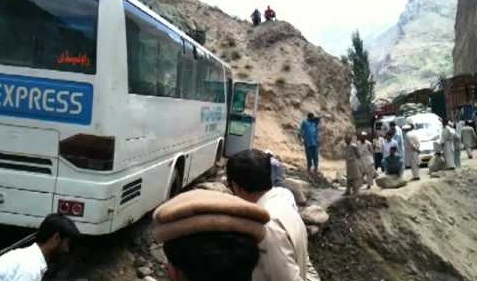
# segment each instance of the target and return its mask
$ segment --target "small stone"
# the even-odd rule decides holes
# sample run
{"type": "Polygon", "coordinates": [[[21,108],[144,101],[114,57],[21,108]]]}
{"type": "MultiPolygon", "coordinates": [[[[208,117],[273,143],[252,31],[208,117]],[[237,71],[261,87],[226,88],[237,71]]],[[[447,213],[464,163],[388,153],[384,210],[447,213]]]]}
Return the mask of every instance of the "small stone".
{"type": "Polygon", "coordinates": [[[300,180],[290,178],[286,178],[283,182],[283,186],[290,190],[292,193],[297,204],[300,205],[305,205],[310,195],[310,184],[307,182],[300,180]]]}
{"type": "Polygon", "coordinates": [[[150,276],[146,276],[141,280],[148,281],[158,281],[156,279],[150,276]]]}
{"type": "Polygon", "coordinates": [[[153,274],[153,272],[150,268],[146,267],[141,267],[136,269],[136,273],[139,278],[143,278],[147,276],[149,276],[153,274]]]}
{"type": "Polygon", "coordinates": [[[141,256],[137,256],[135,259],[133,264],[135,268],[145,267],[143,266],[145,266],[147,262],[145,258],[141,256]]]}
{"type": "Polygon", "coordinates": [[[165,264],[167,263],[167,259],[163,250],[162,246],[158,245],[156,245],[150,247],[150,255],[160,264],[165,264]]]}
{"type": "Polygon", "coordinates": [[[318,226],[312,225],[308,225],[306,226],[308,235],[310,237],[314,236],[318,234],[320,229],[318,226]]]}
{"type": "Polygon", "coordinates": [[[301,211],[301,215],[305,223],[312,225],[320,226],[324,224],[328,221],[329,217],[328,213],[319,206],[315,205],[312,205],[305,208],[301,211]]]}

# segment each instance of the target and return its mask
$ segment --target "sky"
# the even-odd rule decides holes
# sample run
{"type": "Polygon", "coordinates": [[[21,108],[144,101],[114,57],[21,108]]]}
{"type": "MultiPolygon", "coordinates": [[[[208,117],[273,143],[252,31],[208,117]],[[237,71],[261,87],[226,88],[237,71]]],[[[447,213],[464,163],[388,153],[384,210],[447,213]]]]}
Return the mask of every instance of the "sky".
{"type": "Polygon", "coordinates": [[[364,39],[384,31],[397,22],[399,16],[404,10],[407,0],[200,0],[212,6],[217,6],[225,12],[243,19],[249,19],[254,9],[258,8],[261,12],[269,5],[274,9],[279,20],[285,20],[291,23],[300,30],[309,41],[322,47],[328,52],[336,56],[345,54],[351,43],[351,33],[358,29],[364,39]]]}

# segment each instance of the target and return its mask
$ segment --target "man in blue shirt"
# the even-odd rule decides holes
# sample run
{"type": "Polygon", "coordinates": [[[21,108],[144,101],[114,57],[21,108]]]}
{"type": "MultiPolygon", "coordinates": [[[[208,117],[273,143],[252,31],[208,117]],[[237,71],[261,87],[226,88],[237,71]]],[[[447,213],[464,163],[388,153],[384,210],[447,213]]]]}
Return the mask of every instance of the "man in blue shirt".
{"type": "Polygon", "coordinates": [[[309,173],[313,172],[316,173],[318,169],[318,155],[319,143],[318,126],[320,122],[320,118],[315,116],[311,113],[307,114],[307,119],[303,120],[300,127],[300,136],[303,142],[305,148],[305,152],[307,161],[307,168],[309,173]]]}

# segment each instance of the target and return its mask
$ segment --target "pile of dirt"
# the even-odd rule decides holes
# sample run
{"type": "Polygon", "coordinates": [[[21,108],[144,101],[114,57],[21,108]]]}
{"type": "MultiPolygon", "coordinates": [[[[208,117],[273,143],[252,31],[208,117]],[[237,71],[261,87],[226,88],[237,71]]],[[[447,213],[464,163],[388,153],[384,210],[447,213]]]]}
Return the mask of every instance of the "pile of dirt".
{"type": "Polygon", "coordinates": [[[320,48],[307,41],[298,30],[288,23],[280,21],[264,23],[257,27],[252,27],[250,23],[230,16],[215,7],[211,7],[195,0],[143,0],[154,8],[166,6],[169,8],[158,11],[175,23],[184,26],[184,19],[189,20],[184,28],[198,28],[206,31],[206,47],[231,65],[236,80],[259,81],[262,85],[255,137],[255,147],[262,149],[270,149],[280,156],[284,162],[296,166],[302,166],[304,155],[297,134],[301,120],[310,112],[318,113],[324,116],[322,124],[320,150],[322,155],[328,158],[335,159],[340,157],[341,145],[344,134],[352,131],[351,112],[349,100],[351,83],[349,71],[338,59],[326,53],[320,48]]]}
{"type": "Polygon", "coordinates": [[[430,281],[477,280],[477,208],[475,203],[477,199],[477,170],[466,169],[457,173],[449,173],[444,180],[429,182],[421,186],[409,196],[392,195],[367,193],[356,197],[343,198],[332,205],[328,210],[330,217],[327,225],[323,227],[319,235],[313,237],[310,246],[310,254],[323,280],[357,280],[383,280],[392,281],[405,280],[430,281]]]}

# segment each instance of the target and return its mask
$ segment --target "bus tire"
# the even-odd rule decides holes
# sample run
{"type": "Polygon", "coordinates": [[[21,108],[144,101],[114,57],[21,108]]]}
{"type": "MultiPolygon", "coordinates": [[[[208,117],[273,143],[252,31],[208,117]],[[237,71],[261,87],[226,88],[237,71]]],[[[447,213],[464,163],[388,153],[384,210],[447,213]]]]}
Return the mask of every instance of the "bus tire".
{"type": "Polygon", "coordinates": [[[169,198],[167,199],[170,199],[174,197],[180,193],[182,186],[182,179],[177,167],[175,167],[172,175],[171,180],[169,191],[169,198]]]}

